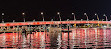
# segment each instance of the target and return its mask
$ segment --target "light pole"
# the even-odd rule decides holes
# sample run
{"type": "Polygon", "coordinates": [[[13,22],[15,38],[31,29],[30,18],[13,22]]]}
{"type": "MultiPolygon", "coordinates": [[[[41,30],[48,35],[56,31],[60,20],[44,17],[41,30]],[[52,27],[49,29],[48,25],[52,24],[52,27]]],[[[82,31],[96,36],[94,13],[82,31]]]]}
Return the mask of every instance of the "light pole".
{"type": "MultiPolygon", "coordinates": [[[[72,14],[74,17],[74,22],[76,20],[75,15],[75,13],[72,13],[72,14]]],[[[74,24],[74,27],[76,27],[76,24],[74,24]]]]}
{"type": "Polygon", "coordinates": [[[60,12],[57,12],[57,15],[59,15],[60,22],[61,20],[60,12]]]}
{"type": "Polygon", "coordinates": [[[4,23],[4,18],[3,20],[4,13],[2,13],[2,23],[4,23]]]}
{"type": "MultiPolygon", "coordinates": [[[[98,22],[99,20],[98,14],[94,14],[97,16],[98,22]]],[[[98,25],[99,27],[99,22],[98,25]]]]}
{"type": "Polygon", "coordinates": [[[42,11],[41,14],[44,22],[44,14],[43,16],[44,13],[42,11]]]}
{"type": "Polygon", "coordinates": [[[74,20],[76,20],[75,15],[75,13],[72,13],[73,17],[74,15],[74,20]]]}
{"type": "Polygon", "coordinates": [[[111,14],[110,16],[110,22],[111,20],[111,14]]]}
{"type": "Polygon", "coordinates": [[[106,15],[104,15],[106,14],[102,15],[106,17],[106,21],[108,21],[108,19],[106,15]]]}
{"type": "Polygon", "coordinates": [[[94,14],[97,16],[98,22],[99,20],[98,14],[94,14]]]}
{"type": "MultiPolygon", "coordinates": [[[[104,15],[106,14],[102,15],[106,17],[106,21],[108,21],[108,19],[106,15],[104,15]]],[[[107,27],[109,27],[109,24],[107,24],[107,27]]]]}
{"type": "Polygon", "coordinates": [[[57,15],[59,15],[60,23],[60,29],[62,27],[61,20],[60,12],[57,12],[57,15]]]}
{"type": "MultiPolygon", "coordinates": [[[[101,26],[102,27],[103,27],[102,23],[101,26]]],[[[101,20],[104,21],[104,19],[101,20]]]]}
{"type": "Polygon", "coordinates": [[[24,23],[25,21],[25,13],[23,11],[22,16],[23,14],[24,23]]]}
{"type": "MultiPolygon", "coordinates": [[[[43,19],[43,23],[44,21],[44,13],[42,11],[41,14],[43,19]]],[[[46,29],[46,25],[44,24],[43,27],[44,29],[44,33],[46,29]]]]}
{"type": "MultiPolygon", "coordinates": [[[[87,23],[88,21],[88,16],[85,12],[84,14],[87,18],[87,23]]],[[[87,26],[89,27],[89,22],[87,26]]]]}
{"type": "Polygon", "coordinates": [[[87,21],[88,21],[88,17],[86,13],[83,14],[87,17],[87,21]]]}
{"type": "Polygon", "coordinates": [[[101,20],[104,21],[104,19],[101,20]]]}

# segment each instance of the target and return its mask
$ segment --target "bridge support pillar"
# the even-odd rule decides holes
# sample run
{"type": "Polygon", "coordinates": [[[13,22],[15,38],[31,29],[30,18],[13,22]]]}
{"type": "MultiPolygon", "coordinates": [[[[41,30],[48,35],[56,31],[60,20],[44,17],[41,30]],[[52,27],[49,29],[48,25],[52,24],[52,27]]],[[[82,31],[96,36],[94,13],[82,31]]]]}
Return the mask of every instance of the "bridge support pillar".
{"type": "Polygon", "coordinates": [[[10,26],[7,26],[7,30],[10,30],[10,26]]]}
{"type": "Polygon", "coordinates": [[[22,26],[22,29],[26,29],[25,26],[22,26]]]}
{"type": "Polygon", "coordinates": [[[1,26],[1,31],[2,31],[6,28],[4,26],[1,26]]]}
{"type": "Polygon", "coordinates": [[[17,32],[20,28],[19,27],[21,26],[16,26],[16,30],[17,32]]]}
{"type": "Polygon", "coordinates": [[[59,29],[59,24],[57,26],[59,29]]]}
{"type": "Polygon", "coordinates": [[[15,26],[13,26],[13,29],[15,29],[15,26]]]}
{"type": "Polygon", "coordinates": [[[60,25],[60,28],[62,28],[62,22],[60,25]]]}
{"type": "Polygon", "coordinates": [[[111,27],[109,26],[111,25],[107,24],[107,28],[111,27]]]}
{"type": "Polygon", "coordinates": [[[49,24],[48,27],[51,27],[51,24],[49,24]]]}
{"type": "Polygon", "coordinates": [[[44,32],[46,32],[46,24],[44,24],[44,32]]]}
{"type": "Polygon", "coordinates": [[[70,24],[67,24],[67,28],[70,28],[70,24]]]}
{"type": "Polygon", "coordinates": [[[102,29],[102,25],[101,23],[101,27],[102,29]]]}

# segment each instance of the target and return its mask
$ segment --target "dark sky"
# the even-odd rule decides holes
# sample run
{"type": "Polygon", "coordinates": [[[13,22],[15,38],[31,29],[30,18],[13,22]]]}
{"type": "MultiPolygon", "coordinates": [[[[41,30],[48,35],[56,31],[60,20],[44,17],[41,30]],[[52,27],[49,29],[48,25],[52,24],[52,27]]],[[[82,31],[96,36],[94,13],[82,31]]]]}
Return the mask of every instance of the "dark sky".
{"type": "MultiPolygon", "coordinates": [[[[81,19],[86,19],[85,15],[84,17],[84,12],[86,12],[89,17],[89,19],[96,19],[96,16],[93,15],[96,13],[99,15],[100,19],[105,19],[105,17],[101,16],[105,13],[108,17],[110,20],[111,18],[110,19],[111,9],[111,0],[35,0],[37,1],[32,0],[28,1],[29,0],[17,0],[19,1],[15,0],[0,0],[0,13],[4,12],[5,14],[6,15],[2,18],[4,18],[6,22],[7,20],[8,22],[13,20],[18,21],[23,21],[23,16],[20,14],[23,12],[27,13],[26,14],[25,16],[27,21],[33,21],[31,20],[36,19],[36,21],[41,21],[42,19],[41,15],[40,14],[41,11],[45,12],[44,13],[45,20],[49,20],[53,19],[55,20],[59,20],[59,18],[57,14],[58,11],[62,13],[61,14],[62,20],[66,20],[69,19],[73,20],[73,16],[71,14],[73,11],[76,15],[76,19],[80,20],[81,19]]],[[[0,16],[0,21],[1,19],[1,14],[0,16]]]]}

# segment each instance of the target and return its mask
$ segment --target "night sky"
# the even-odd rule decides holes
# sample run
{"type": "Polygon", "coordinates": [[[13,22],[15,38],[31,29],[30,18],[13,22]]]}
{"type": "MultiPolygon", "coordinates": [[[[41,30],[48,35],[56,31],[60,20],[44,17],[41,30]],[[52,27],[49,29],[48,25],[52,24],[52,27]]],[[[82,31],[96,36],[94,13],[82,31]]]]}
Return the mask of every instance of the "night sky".
{"type": "MultiPolygon", "coordinates": [[[[111,16],[111,0],[35,0],[37,1],[32,0],[34,1],[30,0],[31,1],[25,0],[17,0],[19,1],[15,0],[0,0],[0,13],[4,12],[5,13],[5,17],[4,15],[3,17],[6,23],[7,22],[12,22],[13,20],[21,22],[19,21],[23,21],[22,11],[23,12],[25,12],[25,15],[26,21],[32,21],[34,19],[37,21],[42,21],[42,15],[41,17],[40,12],[44,12],[44,16],[46,21],[50,21],[51,19],[58,20],[59,20],[59,15],[58,17],[57,12],[60,12],[61,14],[61,16],[62,20],[66,20],[68,19],[73,20],[73,17],[71,13],[74,12],[76,16],[76,18],[77,20],[84,19],[86,20],[86,16],[84,16],[84,13],[88,13],[86,14],[88,15],[90,20],[95,19],[96,19],[96,16],[93,14],[97,13],[99,15],[100,19],[105,19],[105,17],[103,17],[104,12],[108,17],[109,21],[111,19],[110,14],[111,16]]],[[[1,22],[2,15],[0,15],[0,20],[1,22]]]]}

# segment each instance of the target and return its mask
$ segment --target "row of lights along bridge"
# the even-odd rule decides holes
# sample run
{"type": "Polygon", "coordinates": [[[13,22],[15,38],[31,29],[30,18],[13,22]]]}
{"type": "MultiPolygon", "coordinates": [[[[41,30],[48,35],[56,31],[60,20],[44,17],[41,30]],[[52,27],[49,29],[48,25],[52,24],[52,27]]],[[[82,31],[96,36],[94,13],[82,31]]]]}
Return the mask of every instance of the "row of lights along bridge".
{"type": "MultiPolygon", "coordinates": [[[[60,22],[61,20],[60,12],[57,12],[57,15],[59,16],[60,22]]],[[[42,11],[41,14],[44,22],[44,13],[42,11]]],[[[88,22],[89,18],[88,20],[88,16],[85,12],[84,14],[86,17],[88,22]]],[[[2,13],[2,22],[4,22],[3,15],[4,17],[4,13],[2,13]]],[[[22,13],[22,14],[24,18],[23,17],[25,23],[25,13],[22,13]]],[[[73,17],[74,15],[74,20],[76,20],[75,15],[75,13],[72,13],[73,17]]],[[[106,21],[108,21],[108,19],[106,15],[105,14],[102,16],[106,17],[106,21]]],[[[99,19],[98,14],[95,14],[95,17],[96,15],[99,22],[99,19]]]]}

